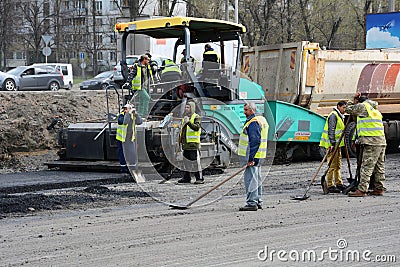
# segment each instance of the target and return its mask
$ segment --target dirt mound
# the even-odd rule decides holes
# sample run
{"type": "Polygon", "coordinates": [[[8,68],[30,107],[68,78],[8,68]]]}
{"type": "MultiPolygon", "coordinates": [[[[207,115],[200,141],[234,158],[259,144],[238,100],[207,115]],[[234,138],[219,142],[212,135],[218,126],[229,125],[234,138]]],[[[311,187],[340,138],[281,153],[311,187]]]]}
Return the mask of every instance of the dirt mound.
{"type": "Polygon", "coordinates": [[[53,150],[57,148],[57,124],[55,129],[47,130],[47,126],[51,123],[54,117],[59,117],[65,122],[80,122],[97,119],[105,121],[106,117],[106,99],[104,91],[70,91],[63,90],[55,92],[0,92],[1,103],[0,104],[0,168],[4,169],[13,168],[18,168],[21,162],[21,158],[27,155],[23,153],[37,153],[37,151],[49,150],[53,150]]]}

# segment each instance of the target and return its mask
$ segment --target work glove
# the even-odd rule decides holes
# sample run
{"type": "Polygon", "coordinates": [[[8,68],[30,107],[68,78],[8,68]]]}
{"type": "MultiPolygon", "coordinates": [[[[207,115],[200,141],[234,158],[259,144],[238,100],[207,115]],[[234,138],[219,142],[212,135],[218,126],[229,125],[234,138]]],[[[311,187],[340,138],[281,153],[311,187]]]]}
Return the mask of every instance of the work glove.
{"type": "Polygon", "coordinates": [[[189,122],[190,121],[188,116],[186,116],[182,119],[184,119],[184,122],[185,124],[189,122]]]}

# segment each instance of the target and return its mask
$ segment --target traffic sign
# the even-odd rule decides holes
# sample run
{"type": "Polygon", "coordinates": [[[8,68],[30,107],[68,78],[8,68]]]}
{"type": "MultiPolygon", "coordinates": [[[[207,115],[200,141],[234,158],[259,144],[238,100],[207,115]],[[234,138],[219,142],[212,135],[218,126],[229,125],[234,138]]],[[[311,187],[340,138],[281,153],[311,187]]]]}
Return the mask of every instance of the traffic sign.
{"type": "Polygon", "coordinates": [[[42,51],[43,55],[47,57],[48,56],[50,56],[51,52],[52,52],[50,47],[46,47],[48,46],[44,47],[42,51]]]}
{"type": "Polygon", "coordinates": [[[84,62],[83,61],[80,65],[81,68],[84,69],[86,68],[86,63],[84,62]]]}
{"type": "Polygon", "coordinates": [[[52,36],[50,35],[42,35],[42,38],[46,46],[48,45],[52,38],[52,36]]]}
{"type": "Polygon", "coordinates": [[[83,59],[84,59],[84,52],[81,52],[80,54],[80,58],[83,59]]]}

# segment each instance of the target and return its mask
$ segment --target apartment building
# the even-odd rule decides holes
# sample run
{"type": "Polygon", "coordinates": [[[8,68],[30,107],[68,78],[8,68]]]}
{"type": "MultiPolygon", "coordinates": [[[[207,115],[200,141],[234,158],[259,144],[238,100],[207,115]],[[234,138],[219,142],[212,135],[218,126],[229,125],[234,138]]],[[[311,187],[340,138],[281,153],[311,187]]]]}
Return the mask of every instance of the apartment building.
{"type": "MultiPolygon", "coordinates": [[[[44,49],[47,45],[51,52],[47,57],[48,62],[72,63],[75,73],[81,73],[81,66],[85,66],[85,72],[93,74],[112,69],[119,59],[117,43],[118,36],[114,31],[114,26],[117,21],[125,21],[129,19],[129,0],[23,0],[15,4],[15,12],[19,18],[23,30],[15,31],[17,36],[8,47],[6,55],[6,68],[9,69],[21,65],[28,65],[34,63],[45,62],[46,58],[44,49]],[[52,38],[47,44],[43,41],[43,36],[52,38]]],[[[141,7],[142,14],[149,14],[153,15],[158,13],[158,0],[148,0],[145,7],[141,7]]],[[[184,15],[185,9],[181,2],[177,9],[180,15],[184,15]]]]}

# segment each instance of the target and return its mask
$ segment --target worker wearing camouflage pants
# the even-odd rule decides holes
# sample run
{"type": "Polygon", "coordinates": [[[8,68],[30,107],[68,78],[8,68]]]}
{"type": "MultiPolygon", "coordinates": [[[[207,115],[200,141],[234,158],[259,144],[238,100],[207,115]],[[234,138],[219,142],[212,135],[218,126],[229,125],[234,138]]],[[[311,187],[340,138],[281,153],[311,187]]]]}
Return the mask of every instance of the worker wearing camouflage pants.
{"type": "Polygon", "coordinates": [[[371,175],[375,172],[375,176],[374,185],[375,191],[385,191],[384,181],[385,183],[385,165],[384,167],[386,145],[381,145],[377,146],[373,145],[362,145],[362,160],[360,174],[360,182],[357,189],[363,192],[367,192],[368,190],[371,175]]]}
{"type": "Polygon", "coordinates": [[[374,190],[368,194],[382,197],[386,189],[385,186],[385,167],[384,167],[386,143],[381,113],[377,109],[377,102],[369,100],[367,97],[363,96],[358,92],[354,97],[354,104],[351,100],[346,104],[345,112],[357,117],[356,135],[361,147],[361,157],[362,155],[360,174],[360,180],[356,192],[350,192],[348,196],[355,197],[364,197],[367,193],[371,175],[375,172],[374,190]]]}

